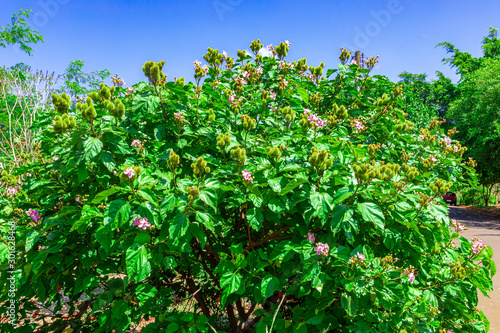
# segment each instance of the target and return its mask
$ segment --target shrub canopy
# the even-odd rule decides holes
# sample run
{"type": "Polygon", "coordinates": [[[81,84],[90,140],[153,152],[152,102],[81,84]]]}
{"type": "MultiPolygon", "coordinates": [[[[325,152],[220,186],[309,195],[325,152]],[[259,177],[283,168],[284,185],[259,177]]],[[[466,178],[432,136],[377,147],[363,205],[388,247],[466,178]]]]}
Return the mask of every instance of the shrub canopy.
{"type": "MultiPolygon", "coordinates": [[[[483,332],[488,325],[483,313],[477,309],[477,288],[484,293],[492,288],[490,275],[494,273],[491,248],[459,236],[462,227],[450,220],[441,195],[453,184],[474,176],[472,162],[460,162],[465,148],[451,138],[454,132],[444,133],[436,119],[426,128],[416,129],[401,110],[401,88],[382,76],[368,76],[377,59],[370,58],[365,69],[349,63],[350,53],[341,49],[339,69],[323,72],[324,63],[317,67],[308,66],[305,59],[284,62],[290,44],[284,42],[262,55],[260,40],[251,44],[254,56],[239,50],[237,60],[210,48],[203,57],[207,65],[195,62],[195,82],[169,81],[162,71],[164,62],[146,62],[143,70],[148,80],[128,89],[103,85],[72,108],[68,95],[53,95],[54,111],[38,121],[38,139],[42,146],[37,162],[4,174],[11,192],[0,199],[5,206],[1,213],[3,239],[9,239],[7,221],[15,221],[18,230],[15,238],[18,323],[31,319],[32,297],[61,309],[64,300],[69,302],[70,318],[56,317],[39,331],[72,328],[76,331],[123,332],[148,316],[156,318],[142,332],[250,332],[331,332],[483,332]]],[[[3,282],[8,276],[8,244],[0,243],[3,282]]],[[[27,323],[19,331],[33,332],[35,325],[27,323]]],[[[10,292],[5,282],[2,299],[10,292]]]]}

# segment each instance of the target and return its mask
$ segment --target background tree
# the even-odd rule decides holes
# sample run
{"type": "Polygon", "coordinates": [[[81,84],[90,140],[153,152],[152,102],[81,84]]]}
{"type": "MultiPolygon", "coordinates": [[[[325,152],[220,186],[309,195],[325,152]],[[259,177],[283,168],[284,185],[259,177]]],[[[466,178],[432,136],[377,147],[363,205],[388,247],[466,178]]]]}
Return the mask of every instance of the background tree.
{"type": "Polygon", "coordinates": [[[42,42],[44,41],[43,37],[37,32],[31,29],[28,25],[25,19],[29,18],[29,15],[32,13],[31,10],[24,10],[22,9],[13,15],[11,19],[11,24],[9,24],[5,27],[2,27],[0,33],[0,46],[5,48],[7,44],[8,45],[12,45],[19,44],[21,50],[25,52],[31,56],[33,49],[27,44],[36,44],[41,41],[42,42]]]}
{"type": "Polygon", "coordinates": [[[460,78],[457,88],[457,99],[451,104],[450,111],[447,116],[459,131],[456,138],[470,148],[465,155],[476,160],[483,196],[484,204],[488,206],[491,190],[500,179],[500,128],[499,124],[500,90],[499,76],[500,72],[500,41],[497,30],[490,26],[488,35],[484,37],[482,43],[483,57],[477,58],[472,57],[469,53],[458,50],[453,44],[446,42],[437,45],[443,46],[452,56],[442,61],[456,68],[460,78]]]}

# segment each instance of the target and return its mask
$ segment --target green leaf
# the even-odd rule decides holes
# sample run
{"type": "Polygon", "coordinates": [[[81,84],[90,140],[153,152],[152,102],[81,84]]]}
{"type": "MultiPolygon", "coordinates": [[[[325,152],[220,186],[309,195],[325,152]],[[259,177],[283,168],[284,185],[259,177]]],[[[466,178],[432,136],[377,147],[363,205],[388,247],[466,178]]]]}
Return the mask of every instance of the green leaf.
{"type": "MultiPolygon", "coordinates": [[[[37,231],[29,231],[27,235],[26,234],[25,247],[25,251],[30,251],[33,246],[39,239],[38,234],[39,236],[39,232],[37,231]]],[[[0,263],[2,262],[2,258],[0,253],[0,263]]]]}
{"type": "Polygon", "coordinates": [[[200,193],[199,197],[204,203],[211,207],[215,210],[217,210],[217,195],[215,191],[213,190],[207,189],[203,189],[200,193]]]}
{"type": "Polygon", "coordinates": [[[142,245],[150,242],[151,238],[147,233],[142,232],[138,234],[137,234],[134,239],[134,243],[136,243],[142,245]]]}
{"type": "Polygon", "coordinates": [[[9,250],[9,245],[8,247],[6,243],[0,242],[0,263],[3,263],[8,258],[9,250]]]}
{"type": "Polygon", "coordinates": [[[129,220],[131,211],[131,207],[128,202],[120,199],[119,200],[115,200],[110,203],[106,208],[104,216],[104,222],[103,220],[104,225],[111,223],[113,223],[113,228],[119,228],[123,226],[129,220]]]}
{"type": "Polygon", "coordinates": [[[278,193],[282,196],[293,190],[299,186],[305,183],[309,182],[309,180],[308,179],[298,178],[300,179],[295,179],[291,181],[283,188],[282,187],[281,191],[278,193]]]}
{"type": "Polygon", "coordinates": [[[70,230],[70,232],[74,231],[75,230],[79,230],[79,232],[83,232],[86,228],[91,219],[95,217],[103,217],[103,215],[96,207],[92,207],[88,205],[85,205],[82,210],[82,214],[79,220],[73,224],[73,225],[70,230]]]}
{"type": "Polygon", "coordinates": [[[100,203],[103,200],[109,196],[116,193],[121,191],[123,189],[119,187],[114,187],[112,188],[101,192],[95,196],[91,203],[96,204],[100,203]]]}
{"type": "Polygon", "coordinates": [[[83,142],[85,157],[86,160],[90,160],[99,154],[103,146],[103,145],[102,141],[98,138],[90,137],[88,139],[83,142]]]}
{"type": "Polygon", "coordinates": [[[199,223],[190,223],[188,228],[190,233],[200,242],[201,248],[204,248],[206,243],[207,237],[201,226],[200,227],[199,223]]]}
{"type": "Polygon", "coordinates": [[[261,283],[261,293],[264,298],[266,298],[271,297],[276,290],[279,290],[280,286],[280,282],[278,278],[274,276],[270,275],[269,275],[265,277],[264,278],[261,283]]]}
{"type": "Polygon", "coordinates": [[[238,274],[233,272],[226,272],[221,278],[221,286],[227,294],[231,294],[235,292],[240,288],[241,284],[242,277],[238,274]]]}
{"type": "Polygon", "coordinates": [[[264,222],[264,217],[260,209],[256,208],[252,208],[250,209],[249,209],[246,216],[249,224],[253,229],[257,231],[261,229],[262,225],[263,220],[264,222]]]}
{"type": "Polygon", "coordinates": [[[277,177],[279,178],[270,179],[268,180],[268,184],[270,185],[273,191],[278,193],[281,192],[282,188],[285,187],[286,183],[286,178],[282,177],[277,177]]]}
{"type": "Polygon", "coordinates": [[[148,259],[148,252],[146,248],[142,245],[134,244],[128,248],[126,252],[126,262],[127,272],[134,282],[137,283],[146,279],[149,275],[151,271],[151,265],[148,259]]]}
{"type": "Polygon", "coordinates": [[[109,251],[112,245],[113,241],[114,232],[113,231],[109,226],[102,225],[96,230],[95,235],[95,237],[104,250],[106,254],[109,254],[109,251]]]}
{"type": "Polygon", "coordinates": [[[116,166],[116,162],[113,156],[114,155],[109,152],[105,151],[102,151],[99,156],[101,161],[110,172],[112,172],[115,170],[116,166]]]}
{"type": "Polygon", "coordinates": [[[333,203],[335,204],[343,202],[346,199],[353,195],[355,191],[353,186],[348,186],[350,187],[344,187],[338,190],[335,194],[333,199],[333,203]]]}
{"type": "Polygon", "coordinates": [[[299,87],[296,89],[298,94],[299,94],[302,99],[306,104],[309,103],[308,100],[308,94],[306,89],[302,87],[299,87]]]}
{"type": "Polygon", "coordinates": [[[79,164],[78,169],[78,184],[80,184],[84,182],[89,176],[88,172],[87,167],[84,161],[83,161],[79,164]]]}
{"type": "Polygon", "coordinates": [[[373,222],[378,229],[383,230],[384,226],[385,218],[381,208],[375,203],[366,202],[364,203],[360,203],[356,206],[358,211],[362,216],[365,221],[373,222]]]}
{"type": "Polygon", "coordinates": [[[261,192],[258,187],[254,186],[251,188],[252,193],[250,193],[249,197],[253,204],[257,207],[261,207],[263,202],[263,197],[261,192]]]}
{"type": "Polygon", "coordinates": [[[158,291],[155,287],[149,284],[141,284],[137,286],[136,291],[136,296],[139,301],[143,304],[149,300],[149,299],[154,298],[158,291]]]}
{"type": "Polygon", "coordinates": [[[352,217],[353,213],[352,209],[345,206],[341,204],[337,204],[339,205],[336,205],[331,214],[331,226],[330,226],[333,233],[336,234],[344,222],[350,220],[352,217]]]}
{"type": "Polygon", "coordinates": [[[204,225],[205,227],[213,232],[214,232],[214,225],[213,220],[210,214],[206,214],[208,213],[198,211],[197,213],[196,211],[196,220],[204,225]]]}
{"type": "Polygon", "coordinates": [[[189,225],[189,221],[188,216],[187,216],[183,214],[179,214],[174,217],[174,218],[170,225],[169,230],[170,236],[174,239],[178,240],[181,237],[185,235],[188,229],[189,225]]]}
{"type": "Polygon", "coordinates": [[[158,209],[160,209],[160,205],[158,203],[158,199],[157,201],[156,196],[152,190],[145,188],[137,191],[138,194],[143,198],[149,202],[158,209]]]}
{"type": "Polygon", "coordinates": [[[332,210],[333,206],[333,199],[328,193],[324,192],[321,193],[315,192],[310,195],[310,200],[314,210],[314,216],[315,216],[321,219],[327,218],[332,210]]]}

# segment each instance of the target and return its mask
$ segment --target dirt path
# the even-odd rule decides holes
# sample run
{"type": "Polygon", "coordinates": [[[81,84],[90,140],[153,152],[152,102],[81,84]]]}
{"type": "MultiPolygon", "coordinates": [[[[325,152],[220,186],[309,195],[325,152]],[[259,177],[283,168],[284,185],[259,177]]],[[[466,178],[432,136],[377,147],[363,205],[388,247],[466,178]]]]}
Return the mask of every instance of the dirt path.
{"type": "MultiPolygon", "coordinates": [[[[449,210],[449,217],[470,228],[462,234],[467,238],[471,239],[475,237],[481,239],[484,243],[492,248],[494,252],[493,260],[500,269],[500,219],[496,219],[472,210],[459,207],[453,207],[451,206],[449,210]]],[[[500,273],[498,272],[493,278],[493,293],[489,296],[492,298],[486,298],[479,292],[479,303],[478,308],[483,311],[490,322],[490,332],[495,333],[500,332],[500,273]]]]}

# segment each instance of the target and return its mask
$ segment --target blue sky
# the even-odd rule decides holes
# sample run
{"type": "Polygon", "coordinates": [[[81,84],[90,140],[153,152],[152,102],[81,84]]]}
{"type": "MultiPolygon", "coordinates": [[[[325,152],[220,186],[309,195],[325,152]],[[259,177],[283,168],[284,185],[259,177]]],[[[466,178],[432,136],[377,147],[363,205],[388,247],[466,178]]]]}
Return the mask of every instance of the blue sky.
{"type": "Polygon", "coordinates": [[[288,40],[292,43],[287,61],[307,57],[309,65],[317,66],[323,60],[328,68],[337,68],[340,47],[344,46],[351,50],[360,49],[366,56],[379,55],[379,64],[372,74],[386,75],[394,81],[400,72],[427,73],[431,79],[435,77],[435,71],[439,70],[456,81],[455,71],[440,61],[447,55],[442,48],[435,48],[437,43],[447,41],[475,56],[481,56],[481,41],[490,26],[500,29],[500,1],[494,0],[467,1],[463,0],[380,0],[364,1],[310,0],[306,1],[238,0],[177,1],[165,0],[0,0],[0,26],[8,25],[12,14],[22,8],[32,10],[31,26],[45,37],[45,43],[34,46],[33,56],[24,55],[15,45],[0,50],[0,65],[10,66],[22,61],[34,68],[62,73],[71,60],[84,59],[86,72],[107,69],[113,74],[117,73],[127,81],[127,86],[145,80],[140,67],[148,60],[166,60],[164,71],[170,79],[183,76],[190,81],[193,77],[193,60],[201,60],[208,47],[224,50],[235,58],[237,49],[247,49],[252,40],[259,38],[266,45],[288,40]]]}

